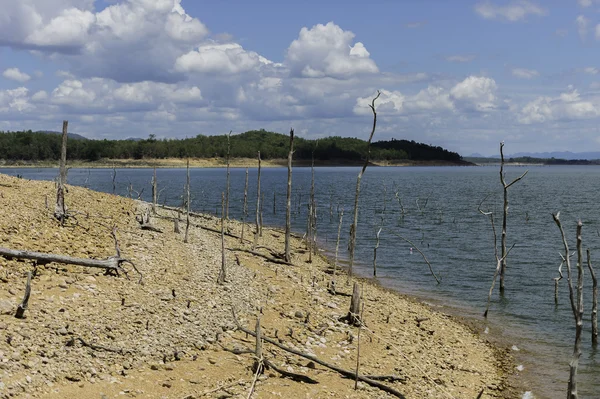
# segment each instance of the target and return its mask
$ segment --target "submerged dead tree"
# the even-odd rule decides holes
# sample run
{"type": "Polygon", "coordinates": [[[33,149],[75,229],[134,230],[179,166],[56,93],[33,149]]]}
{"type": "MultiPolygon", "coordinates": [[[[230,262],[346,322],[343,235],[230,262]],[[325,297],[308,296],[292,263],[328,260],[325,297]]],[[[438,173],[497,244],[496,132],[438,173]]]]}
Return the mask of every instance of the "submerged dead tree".
{"type": "Polygon", "coordinates": [[[587,249],[587,263],[592,279],[593,286],[592,305],[591,319],[592,329],[592,345],[595,347],[598,343],[598,327],[597,318],[598,288],[597,279],[593,268],[591,262],[590,251],[591,250],[587,249]]]}
{"type": "Polygon", "coordinates": [[[261,163],[260,150],[257,154],[258,164],[257,190],[256,214],[255,225],[256,229],[254,237],[253,250],[256,248],[261,230],[260,220],[261,200],[260,177],[261,179],[261,163]]]}
{"type": "Polygon", "coordinates": [[[67,136],[68,122],[66,119],[63,123],[62,138],[61,155],[57,188],[56,207],[55,205],[54,217],[60,221],[63,225],[67,217],[67,210],[64,197],[66,180],[67,178],[66,157],[67,153],[67,136]]]}
{"type": "Polygon", "coordinates": [[[247,198],[248,196],[248,168],[246,168],[245,175],[245,179],[244,196],[243,200],[242,217],[242,227],[240,239],[240,243],[243,243],[244,239],[244,233],[246,222],[246,218],[248,214],[247,198]]]}
{"type": "Polygon", "coordinates": [[[377,119],[377,115],[375,107],[375,102],[380,96],[381,92],[377,90],[377,94],[369,105],[373,114],[373,123],[371,132],[367,144],[367,154],[362,168],[358,175],[357,180],[354,205],[354,218],[350,230],[350,241],[349,245],[350,249],[350,260],[348,272],[348,276],[351,276],[353,272],[353,268],[355,252],[356,238],[356,234],[358,219],[358,204],[362,177],[365,172],[370,160],[372,138],[375,132],[377,119]]]}
{"type": "Polygon", "coordinates": [[[526,171],[519,177],[513,180],[511,183],[507,184],[505,180],[504,165],[504,157],[503,152],[504,142],[500,142],[501,163],[500,172],[500,180],[503,187],[503,196],[504,200],[502,229],[501,238],[501,258],[500,281],[500,292],[503,293],[505,288],[505,274],[507,266],[507,261],[506,261],[508,254],[506,242],[507,218],[509,206],[508,197],[508,188],[523,178],[529,172],[526,171]]]}
{"type": "Polygon", "coordinates": [[[571,307],[575,321],[576,331],[572,360],[571,360],[567,395],[567,399],[578,399],[577,386],[577,378],[578,364],[581,353],[581,337],[583,329],[583,257],[581,231],[582,231],[582,222],[579,220],[577,224],[576,234],[577,238],[577,268],[578,272],[576,292],[573,287],[573,280],[571,264],[569,253],[569,248],[565,233],[559,218],[560,212],[552,215],[554,220],[560,231],[565,253],[564,257],[567,268],[567,281],[569,289],[569,295],[571,307]]]}
{"type": "Polygon", "coordinates": [[[227,169],[226,182],[225,208],[225,218],[229,220],[229,209],[230,187],[230,150],[231,146],[230,143],[230,139],[232,131],[231,130],[227,136],[227,152],[226,165],[227,169]]]}
{"type": "Polygon", "coordinates": [[[156,214],[156,207],[158,194],[157,187],[157,182],[156,165],[153,169],[152,188],[152,212],[155,216],[156,214]]]}
{"type": "Polygon", "coordinates": [[[190,205],[191,201],[190,188],[190,177],[189,162],[189,158],[187,159],[186,176],[186,226],[184,239],[184,243],[188,243],[189,236],[190,216],[190,205]]]}
{"type": "Polygon", "coordinates": [[[291,228],[291,206],[292,184],[292,166],[294,135],[294,131],[292,128],[289,133],[290,137],[288,159],[287,169],[288,171],[287,185],[286,208],[286,214],[285,237],[285,262],[291,262],[290,242],[291,228]]]}
{"type": "Polygon", "coordinates": [[[226,268],[225,245],[225,222],[226,218],[225,213],[226,213],[225,206],[226,208],[225,201],[226,203],[225,197],[225,193],[222,193],[222,198],[221,227],[221,268],[217,280],[217,284],[223,284],[226,280],[226,268]]]}

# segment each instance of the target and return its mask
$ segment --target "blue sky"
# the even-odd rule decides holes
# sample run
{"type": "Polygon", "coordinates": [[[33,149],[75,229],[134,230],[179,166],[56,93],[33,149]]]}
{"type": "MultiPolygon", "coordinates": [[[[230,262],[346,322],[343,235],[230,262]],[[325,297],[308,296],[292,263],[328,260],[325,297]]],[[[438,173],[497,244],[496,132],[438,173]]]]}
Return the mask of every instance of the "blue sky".
{"type": "Polygon", "coordinates": [[[507,153],[526,151],[600,151],[600,0],[505,1],[375,0],[368,2],[332,0],[289,2],[270,0],[247,1],[133,0],[0,0],[0,130],[59,130],[63,119],[69,119],[70,130],[91,138],[182,137],[262,128],[286,133],[293,126],[299,135],[311,138],[333,135],[367,138],[372,117],[367,105],[378,89],[383,93],[377,103],[379,123],[375,139],[403,138],[445,147],[463,154],[497,154],[499,141],[505,141],[507,153]]]}

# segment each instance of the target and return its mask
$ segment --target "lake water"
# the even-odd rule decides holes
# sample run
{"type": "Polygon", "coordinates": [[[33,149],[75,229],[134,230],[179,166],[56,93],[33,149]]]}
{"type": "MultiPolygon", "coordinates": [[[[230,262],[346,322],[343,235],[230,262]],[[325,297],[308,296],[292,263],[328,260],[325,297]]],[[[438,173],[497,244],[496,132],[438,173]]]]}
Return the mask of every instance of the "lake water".
{"type": "MultiPolygon", "coordinates": [[[[505,295],[501,298],[495,290],[487,324],[482,319],[495,266],[492,231],[489,219],[478,212],[478,205],[487,196],[483,209],[495,211],[497,227],[501,227],[502,193],[497,167],[427,167],[369,168],[363,178],[361,193],[355,271],[366,276],[372,275],[373,246],[383,216],[384,223],[377,254],[378,280],[384,285],[420,298],[434,305],[444,306],[452,312],[481,320],[481,330],[487,325],[491,336],[502,337],[505,343],[516,346],[521,350],[513,353],[525,368],[523,372],[531,382],[531,389],[537,398],[565,397],[574,336],[574,322],[570,307],[566,277],[560,283],[559,304],[555,306],[553,278],[557,276],[562,248],[560,234],[550,214],[559,211],[571,248],[575,250],[575,230],[577,218],[583,220],[583,247],[591,249],[592,261],[600,258],[600,167],[588,166],[529,167],[528,175],[509,189],[508,245],[516,244],[509,256],[505,295]],[[397,235],[408,238],[423,251],[442,280],[438,286],[421,256],[397,235]],[[401,198],[405,213],[403,218],[395,192],[401,198]]],[[[334,250],[338,223],[337,209],[345,209],[339,255],[345,260],[358,167],[337,167],[315,169],[318,236],[321,246],[330,252],[334,250]]],[[[579,392],[581,398],[600,398],[600,355],[591,346],[591,279],[586,269],[584,301],[585,309],[583,344],[579,370],[579,392]]],[[[225,190],[225,169],[191,169],[191,181],[194,210],[213,213],[220,211],[221,192],[225,190]]],[[[286,168],[262,169],[261,189],[264,194],[264,224],[282,226],[285,220],[286,168]]],[[[309,168],[293,168],[293,228],[300,233],[305,232],[311,173],[309,168]]],[[[180,205],[185,177],[185,169],[159,169],[157,173],[162,204],[180,205]]],[[[143,190],[143,199],[150,201],[152,169],[117,169],[117,194],[127,195],[129,183],[138,191],[143,190]]],[[[70,184],[87,186],[98,191],[112,192],[112,169],[71,169],[68,178],[70,184]]],[[[230,217],[241,219],[245,169],[231,169],[230,217]]],[[[57,169],[0,169],[1,173],[32,179],[53,180],[57,174],[57,169]]],[[[256,196],[256,168],[249,171],[249,220],[253,220],[256,196]]],[[[519,167],[506,167],[508,182],[527,170],[519,167]]],[[[600,260],[595,268],[600,275],[600,260]]]]}

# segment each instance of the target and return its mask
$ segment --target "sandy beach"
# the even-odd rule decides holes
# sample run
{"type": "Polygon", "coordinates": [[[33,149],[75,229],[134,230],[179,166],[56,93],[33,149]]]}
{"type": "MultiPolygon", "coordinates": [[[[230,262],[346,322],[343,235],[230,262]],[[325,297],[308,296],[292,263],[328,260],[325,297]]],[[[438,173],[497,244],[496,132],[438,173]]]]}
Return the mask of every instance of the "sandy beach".
{"type": "Polygon", "coordinates": [[[253,332],[258,316],[264,337],[343,369],[355,371],[360,352],[358,375],[384,377],[379,381],[409,398],[477,398],[521,398],[519,377],[507,349],[495,347],[458,320],[411,299],[382,288],[365,279],[348,278],[345,273],[331,274],[331,261],[317,254],[309,264],[305,244],[297,237],[292,241],[293,265],[278,264],[267,259],[283,251],[284,234],[279,230],[264,228],[255,251],[260,255],[244,252],[252,248],[253,225],[245,225],[244,241],[240,241],[242,223],[228,220],[225,240],[227,275],[225,284],[217,284],[221,255],[220,219],[206,215],[192,216],[189,242],[184,244],[185,219],[178,223],[182,233],[174,233],[175,212],[159,208],[150,223],[162,232],[142,230],[135,217],[145,213],[149,204],[68,185],[66,204],[73,215],[63,227],[53,217],[55,190],[53,182],[31,181],[0,175],[0,247],[104,260],[116,254],[112,232],[114,226],[122,257],[131,260],[144,276],[141,285],[131,265],[123,265],[129,274],[105,275],[104,270],[54,263],[36,265],[33,261],[10,260],[0,257],[0,336],[0,397],[47,398],[247,398],[252,388],[254,398],[386,398],[396,397],[368,384],[351,380],[324,366],[263,341],[263,357],[282,371],[310,377],[316,384],[295,381],[270,368],[256,378],[252,370],[255,338],[238,330],[231,311],[235,308],[240,324],[253,332]],[[339,321],[348,311],[354,281],[363,289],[363,329],[339,321]],[[25,320],[13,317],[24,294],[27,272],[32,272],[31,297],[25,320]],[[328,292],[328,284],[335,279],[338,295],[328,292]]]}

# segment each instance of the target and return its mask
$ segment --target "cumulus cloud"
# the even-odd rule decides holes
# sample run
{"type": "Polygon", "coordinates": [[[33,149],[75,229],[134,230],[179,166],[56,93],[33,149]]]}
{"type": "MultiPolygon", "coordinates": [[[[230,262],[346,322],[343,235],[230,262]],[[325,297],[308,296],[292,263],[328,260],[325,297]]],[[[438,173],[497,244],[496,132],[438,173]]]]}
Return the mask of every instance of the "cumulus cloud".
{"type": "Polygon", "coordinates": [[[346,79],[358,74],[372,74],[378,72],[378,68],[363,43],[359,42],[353,43],[354,35],[351,31],[345,31],[333,22],[329,22],[325,25],[319,24],[309,29],[305,27],[301,29],[299,37],[293,41],[287,50],[285,63],[290,69],[292,76],[312,78],[332,77],[340,79],[346,79]]]}
{"type": "Polygon", "coordinates": [[[24,87],[18,87],[20,88],[9,90],[0,90],[0,113],[24,112],[32,108],[31,104],[29,103],[28,96],[28,89],[24,87]]]}
{"type": "Polygon", "coordinates": [[[470,109],[484,112],[496,108],[496,97],[495,93],[497,89],[496,83],[493,79],[486,77],[469,76],[464,80],[453,87],[450,91],[451,98],[458,104],[470,109]]]}
{"type": "Polygon", "coordinates": [[[192,72],[216,74],[236,74],[260,68],[261,66],[272,65],[273,63],[255,52],[246,50],[240,45],[236,43],[219,44],[215,43],[207,43],[198,47],[198,49],[189,52],[177,58],[175,62],[175,70],[182,72],[192,72]]]}
{"type": "Polygon", "coordinates": [[[576,23],[579,36],[580,36],[581,40],[585,40],[587,33],[588,29],[589,19],[582,15],[578,15],[576,19],[576,23]]]}
{"type": "Polygon", "coordinates": [[[522,68],[513,68],[511,71],[512,75],[518,78],[525,79],[530,79],[535,78],[539,76],[539,72],[537,70],[522,68]]]}
{"type": "Polygon", "coordinates": [[[533,2],[526,0],[516,0],[504,5],[497,5],[489,1],[482,2],[475,5],[475,12],[485,19],[499,19],[514,22],[524,20],[529,15],[543,16],[547,14],[547,11],[539,5],[533,2]]]}
{"type": "Polygon", "coordinates": [[[578,0],[578,4],[582,7],[586,8],[591,6],[592,4],[592,0],[578,0]]]}
{"type": "Polygon", "coordinates": [[[190,50],[208,35],[208,30],[202,22],[188,15],[181,5],[181,0],[125,0],[108,6],[98,12],[94,9],[94,0],[19,0],[0,0],[3,11],[0,15],[0,45],[32,49],[55,58],[59,57],[71,65],[71,71],[85,77],[106,77],[125,82],[151,80],[171,82],[185,78],[172,70],[175,58],[190,50]]]}
{"type": "Polygon", "coordinates": [[[27,74],[22,72],[17,68],[9,68],[5,70],[4,71],[2,75],[7,79],[13,80],[22,83],[29,81],[31,79],[30,75],[27,74]]]}
{"type": "Polygon", "coordinates": [[[565,120],[588,119],[600,116],[600,98],[595,98],[583,99],[577,89],[569,86],[567,90],[556,97],[542,96],[526,104],[522,109],[519,116],[519,121],[524,124],[528,124],[541,123],[556,120],[565,120]]]}

